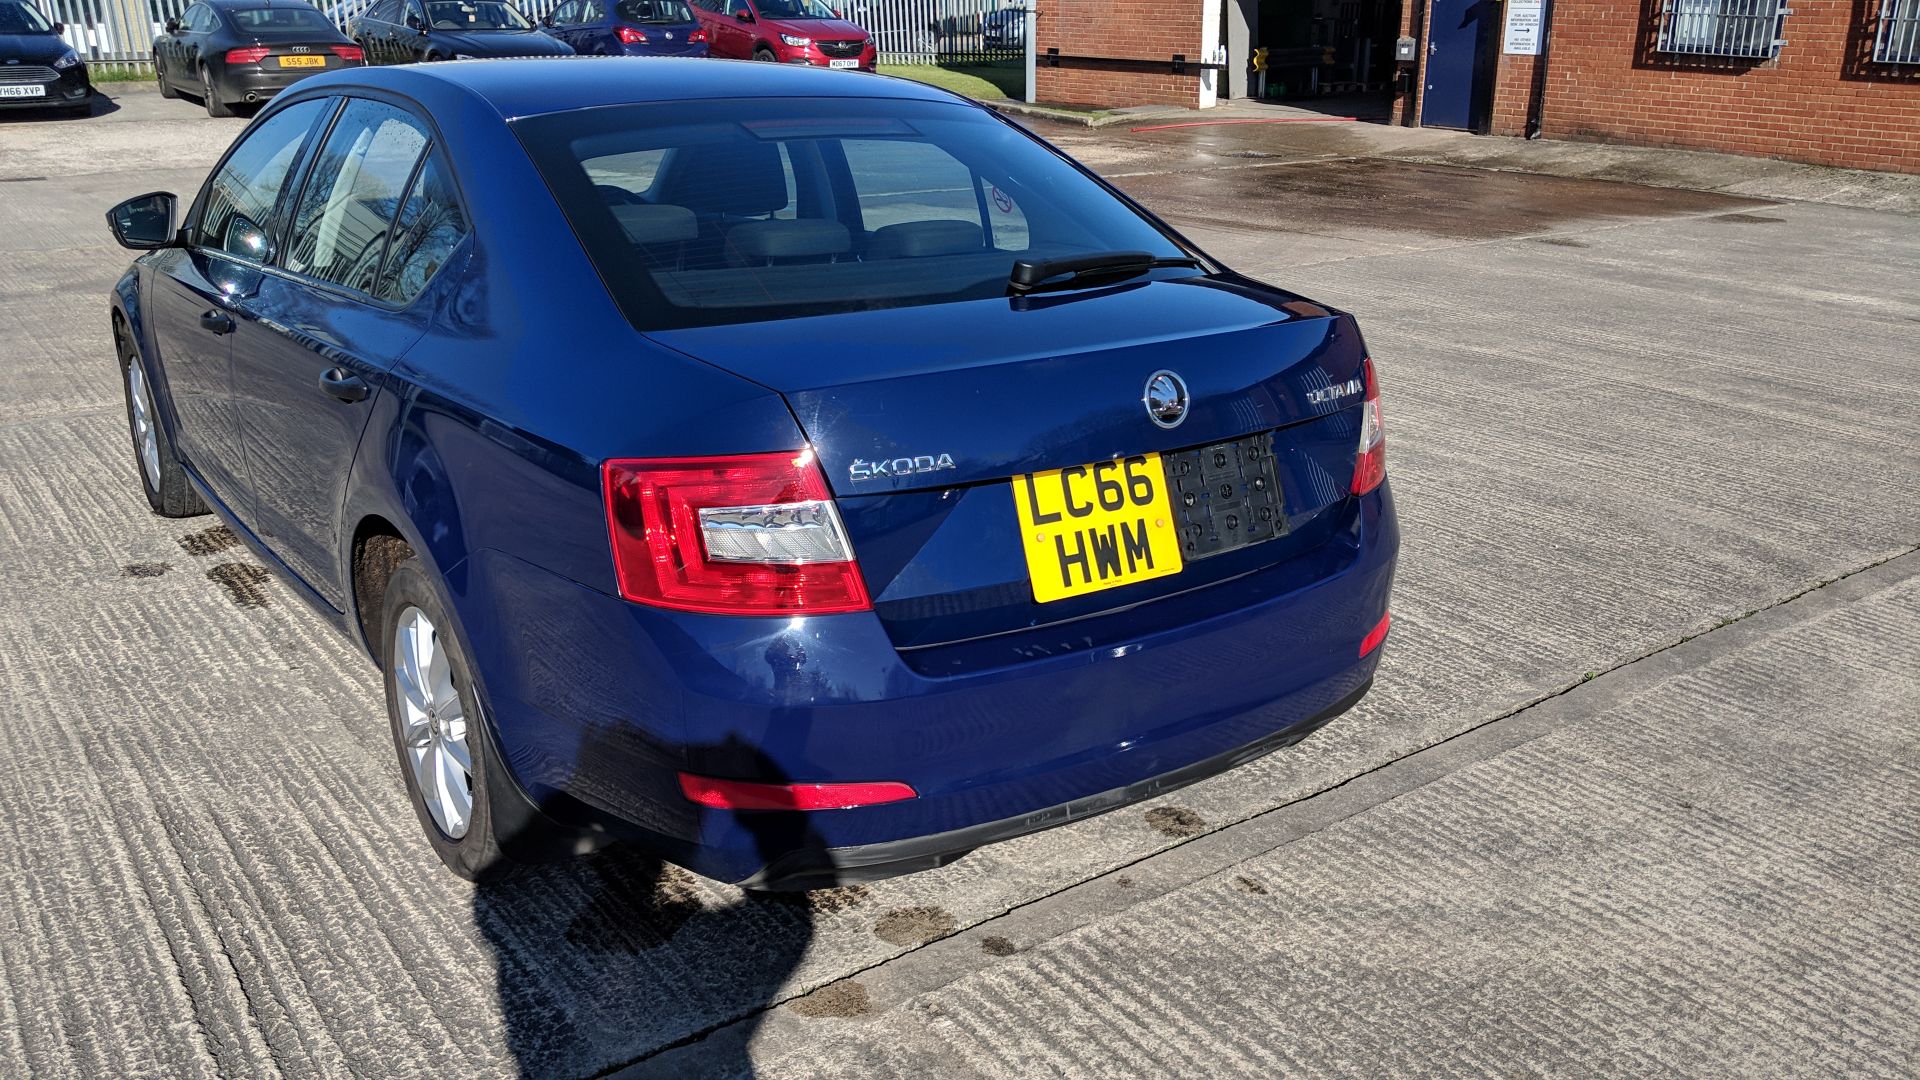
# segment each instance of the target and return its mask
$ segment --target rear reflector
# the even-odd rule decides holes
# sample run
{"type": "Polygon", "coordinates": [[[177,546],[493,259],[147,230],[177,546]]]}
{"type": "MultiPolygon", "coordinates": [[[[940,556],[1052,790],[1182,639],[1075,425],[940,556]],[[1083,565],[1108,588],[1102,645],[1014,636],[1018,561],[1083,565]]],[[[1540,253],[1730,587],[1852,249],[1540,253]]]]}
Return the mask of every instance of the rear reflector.
{"type": "Polygon", "coordinates": [[[1360,645],[1358,655],[1364,658],[1380,646],[1388,635],[1391,621],[1390,612],[1384,613],[1377,625],[1365,636],[1360,645]]]}
{"type": "Polygon", "coordinates": [[[267,56],[271,50],[264,46],[254,46],[231,49],[225,54],[225,61],[229,64],[254,64],[259,62],[267,56]]]}
{"type": "Polygon", "coordinates": [[[337,56],[346,61],[357,63],[364,61],[364,51],[359,45],[335,45],[329,47],[337,56]]]}
{"type": "Polygon", "coordinates": [[[825,479],[810,451],[703,458],[611,460],[603,464],[603,490],[619,592],[627,600],[680,610],[724,614],[771,615],[824,614],[868,610],[871,603],[825,479]]]}
{"type": "Polygon", "coordinates": [[[851,783],[779,784],[717,779],[680,772],[679,777],[682,792],[690,801],[709,808],[735,810],[827,810],[881,804],[916,798],[918,793],[908,784],[892,781],[851,783]]]}
{"type": "Polygon", "coordinates": [[[1385,477],[1384,450],[1384,434],[1378,386],[1371,357],[1362,360],[1365,389],[1361,434],[1350,491],[1355,495],[1364,495],[1378,487],[1385,477]]]}

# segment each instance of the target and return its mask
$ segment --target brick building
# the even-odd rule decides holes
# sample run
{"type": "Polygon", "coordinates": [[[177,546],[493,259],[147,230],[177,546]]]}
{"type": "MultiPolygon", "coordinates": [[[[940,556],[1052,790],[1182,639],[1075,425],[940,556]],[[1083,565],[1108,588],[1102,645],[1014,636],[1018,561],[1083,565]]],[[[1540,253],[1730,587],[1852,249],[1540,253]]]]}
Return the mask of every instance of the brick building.
{"type": "Polygon", "coordinates": [[[1920,0],[1694,0],[1214,0],[1149,6],[1139,0],[1040,0],[1036,27],[1038,100],[1092,106],[1175,104],[1204,109],[1223,101],[1276,100],[1386,116],[1393,121],[1487,132],[1727,151],[1847,167],[1920,172],[1920,0]],[[1256,74],[1247,62],[1256,48],[1266,47],[1270,69],[1256,74]]]}

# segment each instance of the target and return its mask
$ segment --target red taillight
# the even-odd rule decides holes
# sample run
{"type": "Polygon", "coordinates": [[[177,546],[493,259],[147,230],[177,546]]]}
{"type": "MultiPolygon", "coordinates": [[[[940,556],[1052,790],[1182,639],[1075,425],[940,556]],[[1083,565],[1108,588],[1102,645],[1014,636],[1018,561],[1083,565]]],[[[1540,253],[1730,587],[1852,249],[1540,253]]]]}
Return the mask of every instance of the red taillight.
{"type": "Polygon", "coordinates": [[[1384,450],[1384,433],[1378,387],[1372,362],[1370,357],[1363,359],[1363,373],[1365,389],[1361,434],[1350,491],[1355,495],[1364,495],[1378,487],[1385,477],[1384,450]]]}
{"type": "Polygon", "coordinates": [[[346,61],[357,63],[364,62],[364,50],[358,45],[334,45],[329,48],[340,58],[346,61]]]}
{"type": "Polygon", "coordinates": [[[892,781],[849,783],[814,783],[782,784],[716,779],[681,772],[679,779],[684,796],[698,805],[717,809],[740,810],[827,810],[881,804],[916,798],[918,793],[908,784],[892,781]]]}
{"type": "Polygon", "coordinates": [[[258,63],[272,51],[267,46],[253,46],[231,49],[225,55],[225,61],[229,64],[251,64],[258,63]]]}
{"type": "Polygon", "coordinates": [[[704,458],[611,460],[603,464],[603,490],[619,592],[627,600],[681,610],[721,614],[776,615],[826,614],[866,610],[872,606],[827,484],[810,450],[704,458]]]}
{"type": "Polygon", "coordinates": [[[616,29],[616,35],[623,44],[643,44],[649,42],[647,36],[639,30],[628,26],[621,26],[616,29]]]}
{"type": "Polygon", "coordinates": [[[1375,627],[1364,637],[1359,647],[1359,657],[1364,658],[1380,646],[1384,641],[1389,631],[1391,620],[1390,613],[1383,613],[1382,617],[1375,627]]]}
{"type": "Polygon", "coordinates": [[[709,40],[706,33],[703,29],[691,31],[686,40],[690,43],[705,43],[709,40]]]}

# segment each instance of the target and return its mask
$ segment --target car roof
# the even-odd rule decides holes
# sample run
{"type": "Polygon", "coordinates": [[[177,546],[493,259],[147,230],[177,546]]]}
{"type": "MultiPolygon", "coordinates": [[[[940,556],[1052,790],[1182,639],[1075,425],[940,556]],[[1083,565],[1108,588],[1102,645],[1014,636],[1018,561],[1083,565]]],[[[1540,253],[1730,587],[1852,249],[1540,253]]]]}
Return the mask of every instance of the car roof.
{"type": "Polygon", "coordinates": [[[278,7],[291,8],[312,8],[319,11],[317,5],[303,0],[198,0],[217,10],[251,9],[278,7]]]}
{"type": "Polygon", "coordinates": [[[702,58],[577,56],[467,60],[343,69],[302,81],[302,88],[342,90],[354,85],[388,90],[418,99],[429,106],[452,89],[485,100],[504,117],[511,118],[623,104],[738,98],[873,98],[961,103],[967,100],[921,83],[874,74],[759,62],[702,58]]]}

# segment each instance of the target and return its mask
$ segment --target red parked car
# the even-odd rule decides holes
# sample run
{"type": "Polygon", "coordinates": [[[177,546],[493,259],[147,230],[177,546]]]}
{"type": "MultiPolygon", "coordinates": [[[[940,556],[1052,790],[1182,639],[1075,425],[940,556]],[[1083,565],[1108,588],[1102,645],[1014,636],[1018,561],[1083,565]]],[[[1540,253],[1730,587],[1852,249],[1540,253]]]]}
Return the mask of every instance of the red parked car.
{"type": "Polygon", "coordinates": [[[878,54],[870,34],[818,0],[694,0],[695,14],[707,32],[711,57],[758,60],[873,71],[878,54]]]}

